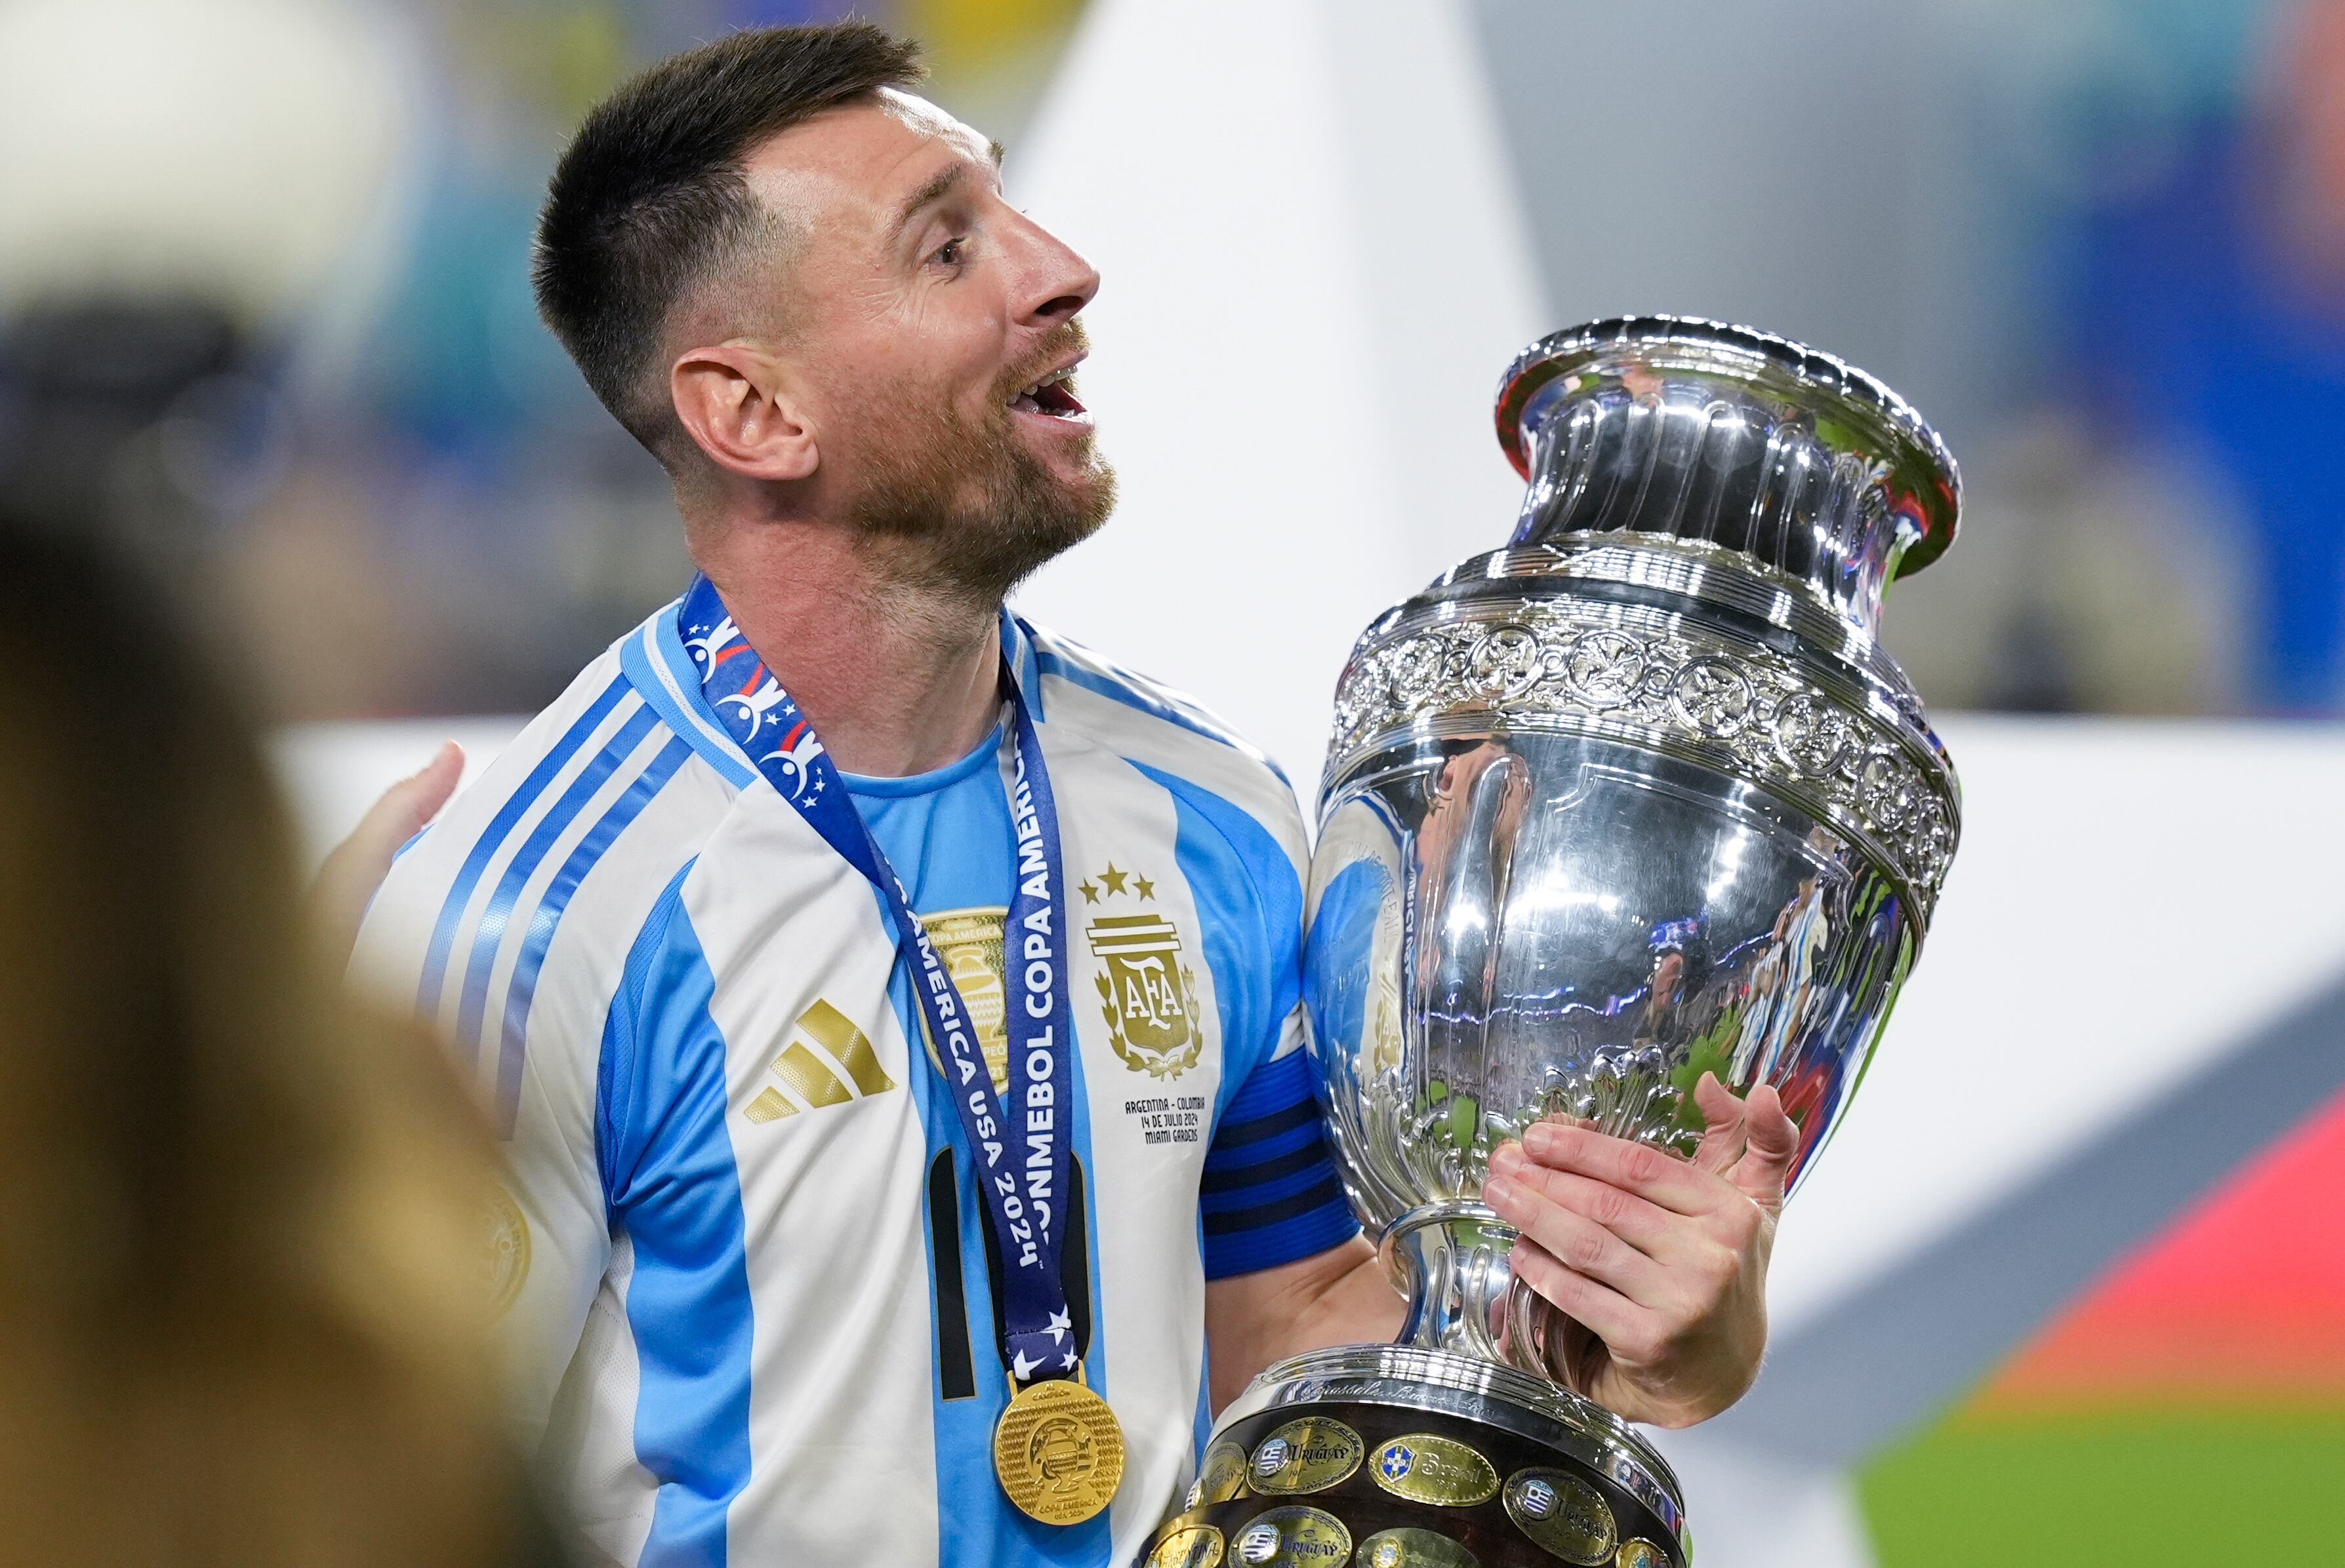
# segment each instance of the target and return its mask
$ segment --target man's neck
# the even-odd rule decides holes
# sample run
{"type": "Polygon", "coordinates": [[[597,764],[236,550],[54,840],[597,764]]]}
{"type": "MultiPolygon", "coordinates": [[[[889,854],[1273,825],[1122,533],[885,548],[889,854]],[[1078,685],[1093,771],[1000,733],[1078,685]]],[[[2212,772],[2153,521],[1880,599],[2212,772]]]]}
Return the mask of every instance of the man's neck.
{"type": "Polygon", "coordinates": [[[804,524],[777,524],[746,531],[704,552],[701,563],[746,639],[802,710],[843,772],[893,778],[924,773],[957,762],[983,742],[999,720],[999,608],[917,584],[888,570],[881,550],[840,530],[804,524]]]}

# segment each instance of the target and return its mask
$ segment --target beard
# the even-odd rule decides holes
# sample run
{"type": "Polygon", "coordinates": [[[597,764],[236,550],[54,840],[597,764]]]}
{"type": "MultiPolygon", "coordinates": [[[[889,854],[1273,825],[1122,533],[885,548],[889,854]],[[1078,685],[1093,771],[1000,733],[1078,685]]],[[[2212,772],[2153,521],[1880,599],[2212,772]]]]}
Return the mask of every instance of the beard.
{"type": "Polygon", "coordinates": [[[908,587],[986,607],[996,604],[1042,565],[1098,531],[1114,505],[1115,475],[1086,432],[1080,440],[1077,475],[1063,479],[1020,442],[1009,400],[1083,339],[1071,322],[1025,362],[1006,371],[994,390],[990,417],[974,423],[947,399],[900,387],[880,401],[889,415],[865,427],[870,478],[850,508],[850,522],[863,538],[889,555],[897,580],[908,587]]]}

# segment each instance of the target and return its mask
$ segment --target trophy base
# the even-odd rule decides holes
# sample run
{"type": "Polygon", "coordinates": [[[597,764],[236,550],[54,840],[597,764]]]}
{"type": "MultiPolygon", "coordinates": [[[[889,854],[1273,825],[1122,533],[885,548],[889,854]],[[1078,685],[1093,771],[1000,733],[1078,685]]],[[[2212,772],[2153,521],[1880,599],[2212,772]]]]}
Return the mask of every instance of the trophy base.
{"type": "Polygon", "coordinates": [[[1319,1351],[1270,1367],[1217,1421],[1185,1508],[1159,1528],[1139,1568],[1690,1568],[1690,1544],[1676,1476],[1650,1444],[1611,1413],[1546,1381],[1473,1357],[1406,1347],[1355,1345],[1319,1351]]]}

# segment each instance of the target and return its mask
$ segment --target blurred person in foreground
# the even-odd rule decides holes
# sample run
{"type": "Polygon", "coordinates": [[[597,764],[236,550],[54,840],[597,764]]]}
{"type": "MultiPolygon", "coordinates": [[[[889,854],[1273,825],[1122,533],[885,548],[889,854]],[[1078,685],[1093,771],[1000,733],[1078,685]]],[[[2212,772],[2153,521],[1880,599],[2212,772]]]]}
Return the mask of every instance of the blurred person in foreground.
{"type": "MultiPolygon", "coordinates": [[[[1261,756],[1187,701],[1007,613],[1011,586],[1105,521],[1113,486],[1071,382],[1098,276],[1001,195],[998,147],[918,96],[915,49],[867,25],[746,32],[653,67],[591,113],[554,173],[536,258],[540,309],[604,404],[666,467],[700,578],[582,675],[393,866],[361,933],[356,971],[444,1028],[513,1153],[533,1261],[512,1321],[527,1344],[523,1416],[598,1554],[621,1563],[1125,1563],[1182,1493],[1210,1415],[1273,1360],[1328,1343],[1392,1339],[1402,1307],[1350,1216],[1324,1144],[1298,1012],[1304,831],[1291,789],[1261,756]],[[1004,1407],[1082,1429],[1044,1464],[1004,1407]]],[[[1587,1329],[1574,1356],[1582,1390],[1633,1419],[1681,1426],[1721,1410],[1750,1385],[1764,1342],[1763,1270],[1794,1136],[1771,1090],[1741,1102],[1711,1079],[1699,1091],[1711,1131],[1691,1164],[1572,1126],[1540,1126],[1495,1157],[1489,1200],[1527,1235],[1516,1268],[1587,1329]]]]}
{"type": "Polygon", "coordinates": [[[491,1142],[435,1053],[352,1016],[299,921],[289,837],[249,724],[155,599],[88,550],[0,521],[0,1508],[10,1561],[107,1565],[483,1565],[546,1560],[526,1548],[490,1368],[482,1218],[497,1203],[491,1142]]]}

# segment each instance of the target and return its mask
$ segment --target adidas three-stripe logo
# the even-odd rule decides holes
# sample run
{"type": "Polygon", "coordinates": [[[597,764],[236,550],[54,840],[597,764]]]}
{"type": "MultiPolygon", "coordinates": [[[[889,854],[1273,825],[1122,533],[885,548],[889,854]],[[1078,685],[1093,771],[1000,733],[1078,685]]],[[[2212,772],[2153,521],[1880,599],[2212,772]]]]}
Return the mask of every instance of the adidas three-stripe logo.
{"type": "Polygon", "coordinates": [[[764,1087],[744,1111],[749,1122],[762,1124],[798,1114],[801,1108],[815,1109],[878,1094],[897,1087],[879,1064],[868,1036],[828,1001],[818,999],[797,1020],[796,1030],[806,1038],[793,1041],[768,1069],[790,1089],[795,1100],[771,1087],[764,1087]]]}

